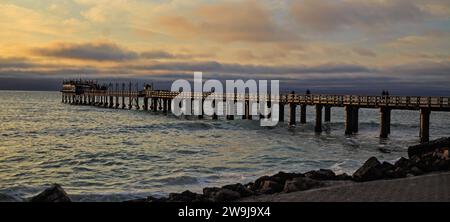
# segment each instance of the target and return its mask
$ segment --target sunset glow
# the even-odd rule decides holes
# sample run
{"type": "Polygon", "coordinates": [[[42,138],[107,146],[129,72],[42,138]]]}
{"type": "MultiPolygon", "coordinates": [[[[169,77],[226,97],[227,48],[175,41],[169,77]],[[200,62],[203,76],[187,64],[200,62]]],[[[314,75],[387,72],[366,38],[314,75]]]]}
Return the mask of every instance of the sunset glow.
{"type": "Polygon", "coordinates": [[[44,78],[48,77],[65,78],[85,75],[93,78],[104,77],[136,77],[160,79],[170,81],[182,75],[192,76],[192,71],[202,71],[213,76],[253,75],[257,78],[269,75],[287,84],[302,81],[313,86],[324,85],[316,83],[325,78],[329,79],[326,85],[340,87],[361,83],[369,85],[389,82],[411,88],[423,83],[436,83],[436,89],[445,90],[450,83],[450,2],[443,0],[420,1],[400,0],[391,1],[379,0],[338,0],[334,1],[318,0],[286,1],[255,0],[233,1],[179,1],[71,0],[55,1],[5,0],[0,3],[0,78],[44,78]]]}

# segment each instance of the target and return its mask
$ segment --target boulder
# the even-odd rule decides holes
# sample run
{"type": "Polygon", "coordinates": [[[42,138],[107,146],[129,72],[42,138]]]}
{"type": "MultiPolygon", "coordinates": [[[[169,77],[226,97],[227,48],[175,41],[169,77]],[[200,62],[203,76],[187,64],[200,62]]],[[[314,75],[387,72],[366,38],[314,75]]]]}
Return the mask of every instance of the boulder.
{"type": "Polygon", "coordinates": [[[403,157],[401,157],[401,158],[397,160],[394,164],[394,165],[396,168],[400,168],[406,171],[408,170],[415,165],[414,161],[411,160],[403,157]]]}
{"type": "Polygon", "coordinates": [[[271,194],[280,192],[283,190],[284,186],[277,182],[271,180],[268,180],[264,181],[260,190],[259,191],[260,193],[265,194],[271,194]]]}
{"type": "Polygon", "coordinates": [[[433,160],[435,161],[433,162],[431,168],[432,166],[433,171],[445,171],[450,169],[450,161],[448,160],[442,159],[438,158],[440,159],[433,160]]]}
{"type": "Polygon", "coordinates": [[[383,177],[389,179],[402,178],[406,177],[408,171],[405,171],[404,169],[397,167],[395,167],[391,169],[387,169],[386,171],[382,171],[383,177]]]}
{"type": "Polygon", "coordinates": [[[380,169],[383,173],[390,170],[394,170],[395,168],[396,167],[392,164],[388,162],[384,161],[379,167],[378,165],[379,171],[380,169]]]}
{"type": "Polygon", "coordinates": [[[249,184],[249,189],[253,191],[257,191],[261,189],[264,182],[271,179],[270,178],[269,176],[263,176],[259,178],[253,183],[249,183],[248,186],[249,184]]]}
{"type": "Polygon", "coordinates": [[[303,174],[293,173],[278,172],[277,174],[270,176],[270,178],[269,179],[276,182],[280,184],[284,184],[287,180],[291,180],[291,179],[299,177],[303,177],[304,176],[303,174]]]}
{"type": "Polygon", "coordinates": [[[165,197],[159,198],[151,196],[148,196],[146,200],[146,202],[167,202],[168,199],[165,197]]]}
{"type": "Polygon", "coordinates": [[[450,147],[450,137],[446,137],[448,138],[442,138],[425,143],[408,147],[408,154],[409,158],[410,158],[414,156],[418,156],[422,155],[426,153],[433,152],[437,149],[448,147],[450,147]]]}
{"type": "Polygon", "coordinates": [[[44,190],[44,191],[30,199],[30,202],[71,202],[71,200],[67,194],[62,187],[58,184],[53,184],[52,186],[44,190]]]}
{"type": "Polygon", "coordinates": [[[221,202],[234,201],[240,198],[241,198],[241,196],[239,192],[224,188],[220,188],[215,187],[211,188],[204,188],[203,191],[203,195],[210,200],[216,202],[221,202]]]}
{"type": "Polygon", "coordinates": [[[341,173],[343,174],[336,175],[336,180],[351,180],[352,178],[353,177],[345,173],[341,173]]]}
{"type": "Polygon", "coordinates": [[[308,178],[309,177],[300,177],[290,180],[286,181],[285,185],[284,186],[283,192],[289,193],[291,192],[302,191],[320,187],[324,186],[324,183],[320,181],[308,178]]]}
{"type": "Polygon", "coordinates": [[[226,189],[237,192],[239,193],[241,197],[246,197],[254,195],[254,192],[249,189],[245,186],[239,183],[236,184],[226,185],[221,188],[226,189]]]}
{"type": "Polygon", "coordinates": [[[204,196],[200,194],[194,193],[188,190],[181,193],[170,193],[169,196],[168,201],[171,202],[200,202],[205,200],[204,196]]]}
{"type": "Polygon", "coordinates": [[[356,181],[361,182],[375,180],[380,179],[383,177],[383,173],[380,169],[381,164],[376,157],[371,157],[353,174],[353,179],[356,181]]]}
{"type": "Polygon", "coordinates": [[[311,179],[320,180],[336,180],[336,175],[332,170],[326,169],[321,169],[317,171],[310,171],[306,173],[305,172],[305,176],[311,178],[311,179]]]}
{"type": "Polygon", "coordinates": [[[205,187],[207,188],[203,188],[203,195],[207,198],[213,199],[211,198],[222,188],[214,187],[205,187]]]}
{"type": "Polygon", "coordinates": [[[409,172],[410,173],[414,175],[414,176],[418,176],[424,174],[424,172],[417,167],[415,166],[411,168],[409,172]]]}

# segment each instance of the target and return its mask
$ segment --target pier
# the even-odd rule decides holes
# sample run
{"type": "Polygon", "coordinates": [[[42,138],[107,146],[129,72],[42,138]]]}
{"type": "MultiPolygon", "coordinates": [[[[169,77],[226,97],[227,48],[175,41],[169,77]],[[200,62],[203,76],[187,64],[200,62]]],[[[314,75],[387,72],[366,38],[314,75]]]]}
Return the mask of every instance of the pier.
{"type": "MultiPolygon", "coordinates": [[[[256,94],[243,93],[225,94],[220,96],[224,102],[234,101],[227,105],[226,120],[232,120],[236,118],[237,104],[241,104],[244,109],[242,119],[252,120],[252,102],[256,101],[269,104],[278,103],[280,112],[279,121],[284,122],[284,116],[286,109],[289,115],[288,125],[293,126],[306,123],[306,112],[308,107],[313,107],[315,111],[315,132],[321,133],[323,129],[323,122],[332,122],[332,107],[342,107],[345,111],[345,134],[350,135],[358,133],[359,127],[359,110],[363,108],[380,110],[380,138],[388,138],[391,126],[391,110],[414,110],[419,111],[420,119],[420,130],[419,134],[421,142],[428,142],[430,135],[429,129],[431,111],[450,112],[450,97],[397,96],[388,96],[332,95],[298,94],[292,91],[291,93],[278,95],[275,100],[269,97],[260,97],[256,94]],[[300,123],[296,120],[297,106],[300,111],[300,123]]],[[[146,84],[143,90],[139,90],[137,84],[111,84],[101,86],[92,81],[79,81],[65,81],[61,90],[63,103],[78,105],[89,105],[107,108],[124,109],[141,109],[156,112],[170,113],[172,106],[172,101],[178,96],[184,99],[200,101],[200,104],[195,104],[191,109],[199,109],[197,117],[201,120],[205,115],[202,108],[212,92],[177,92],[162,90],[157,90],[146,84]],[[139,100],[143,101],[141,105],[139,100]]],[[[210,118],[217,120],[218,116],[215,112],[210,118]]],[[[217,101],[213,100],[212,103],[214,107],[217,101]]]]}

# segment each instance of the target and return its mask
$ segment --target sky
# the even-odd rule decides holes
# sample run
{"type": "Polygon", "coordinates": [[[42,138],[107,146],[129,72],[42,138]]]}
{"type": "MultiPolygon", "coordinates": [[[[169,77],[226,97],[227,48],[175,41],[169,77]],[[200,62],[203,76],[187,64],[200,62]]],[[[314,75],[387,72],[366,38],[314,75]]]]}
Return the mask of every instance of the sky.
{"type": "Polygon", "coordinates": [[[133,79],[168,83],[179,78],[192,79],[194,71],[202,71],[205,78],[226,79],[278,79],[284,89],[292,88],[301,90],[309,88],[322,92],[352,92],[373,93],[386,89],[399,94],[419,94],[450,95],[450,0],[218,0],[127,0],[0,0],[0,89],[56,89],[61,79],[75,78],[112,79],[126,80],[133,79]]]}

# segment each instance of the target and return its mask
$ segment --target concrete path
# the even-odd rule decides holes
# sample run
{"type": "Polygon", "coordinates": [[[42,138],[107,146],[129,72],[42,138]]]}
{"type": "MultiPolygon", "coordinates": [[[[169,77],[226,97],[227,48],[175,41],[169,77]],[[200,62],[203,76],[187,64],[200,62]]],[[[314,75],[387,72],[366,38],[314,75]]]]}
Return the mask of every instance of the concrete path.
{"type": "Polygon", "coordinates": [[[383,180],[360,183],[353,183],[346,185],[328,187],[300,192],[275,194],[273,195],[263,195],[240,200],[246,202],[333,202],[450,202],[450,172],[446,172],[393,180],[383,180]]]}

